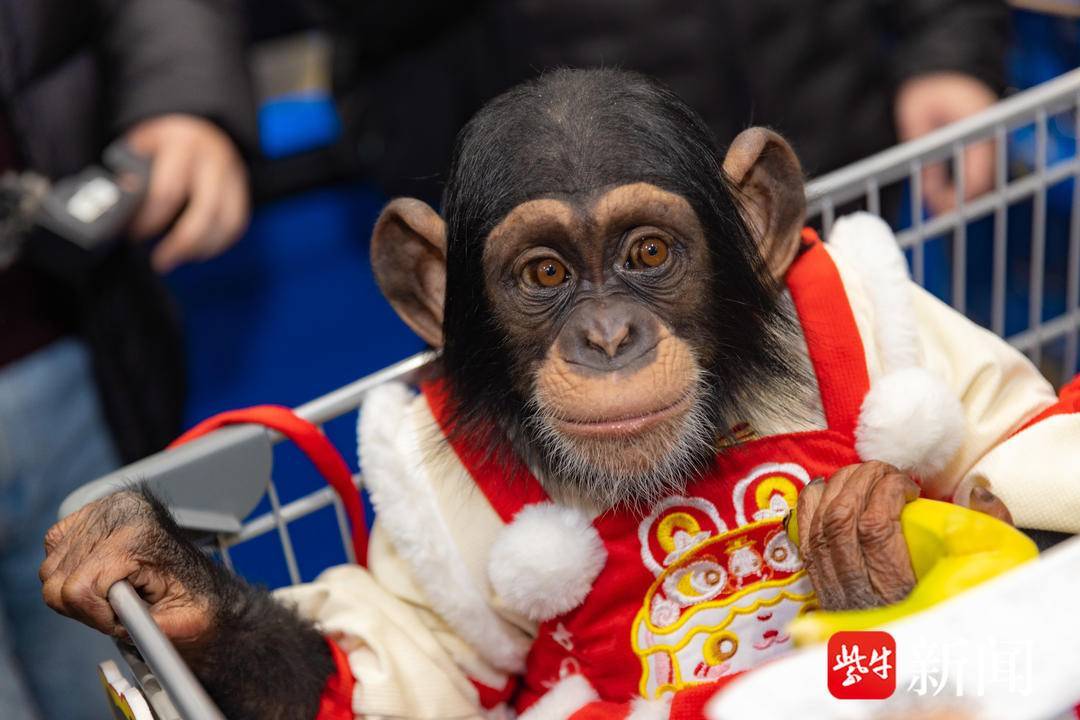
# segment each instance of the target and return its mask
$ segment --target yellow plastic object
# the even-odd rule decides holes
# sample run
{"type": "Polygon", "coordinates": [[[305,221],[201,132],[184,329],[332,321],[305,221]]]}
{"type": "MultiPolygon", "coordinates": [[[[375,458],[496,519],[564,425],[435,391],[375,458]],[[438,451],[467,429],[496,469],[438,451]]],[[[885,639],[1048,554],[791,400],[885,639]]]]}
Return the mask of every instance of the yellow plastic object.
{"type": "MultiPolygon", "coordinates": [[[[844,611],[816,611],[796,619],[788,629],[798,645],[826,641],[835,631],[872,629],[925,609],[1037,556],[1037,547],[1027,536],[1010,525],[988,515],[958,505],[925,499],[917,499],[907,504],[901,514],[900,521],[917,581],[910,595],[900,603],[872,609],[844,611]]],[[[797,545],[798,529],[794,511],[788,522],[788,534],[797,545]]]]}

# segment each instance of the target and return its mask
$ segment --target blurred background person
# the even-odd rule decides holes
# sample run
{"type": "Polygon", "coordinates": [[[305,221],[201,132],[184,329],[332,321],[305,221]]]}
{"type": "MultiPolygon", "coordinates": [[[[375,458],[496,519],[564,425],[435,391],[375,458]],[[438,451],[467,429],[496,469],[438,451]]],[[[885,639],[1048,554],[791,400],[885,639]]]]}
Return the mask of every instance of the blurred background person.
{"type": "Polygon", "coordinates": [[[165,235],[154,245],[120,242],[89,276],[72,284],[19,257],[0,270],[0,714],[7,720],[100,718],[104,708],[93,665],[108,653],[107,642],[50,612],[41,602],[37,568],[43,556],[41,540],[63,498],[76,487],[163,446],[178,433],[183,402],[184,364],[175,311],[155,274],[220,253],[238,238],[248,221],[250,200],[243,154],[256,148],[256,124],[245,58],[241,20],[228,0],[0,0],[0,171],[31,171],[56,180],[98,161],[105,145],[119,138],[152,161],[145,200],[129,228],[133,242],[165,235]]]}
{"type": "MultiPolygon", "coordinates": [[[[435,199],[456,132],[484,100],[545,69],[561,66],[615,66],[638,70],[662,80],[705,117],[722,145],[751,123],[773,126],[791,140],[809,176],[816,176],[975,113],[993,104],[1004,88],[1004,63],[1009,11],[1001,0],[763,0],[753,3],[651,0],[514,0],[443,3],[432,0],[320,0],[337,36],[337,89],[345,126],[355,129],[358,160],[390,194],[416,194],[435,199]]],[[[965,173],[967,195],[983,193],[992,183],[993,149],[984,143],[967,154],[965,173]]],[[[954,189],[943,165],[927,170],[923,193],[935,211],[952,206],[954,189]]]]}

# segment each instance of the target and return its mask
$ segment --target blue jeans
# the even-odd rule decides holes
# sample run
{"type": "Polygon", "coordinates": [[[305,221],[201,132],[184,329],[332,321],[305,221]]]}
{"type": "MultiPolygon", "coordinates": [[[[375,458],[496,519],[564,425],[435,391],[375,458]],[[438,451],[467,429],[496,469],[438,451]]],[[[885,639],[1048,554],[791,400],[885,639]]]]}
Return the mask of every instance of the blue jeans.
{"type": "Polygon", "coordinates": [[[117,654],[110,639],[54,612],[43,604],[37,570],[44,556],[43,539],[66,495],[81,485],[118,467],[118,461],[99,403],[87,353],[82,344],[70,339],[58,341],[0,370],[0,716],[6,720],[98,720],[109,715],[104,695],[96,676],[96,663],[117,654]]]}

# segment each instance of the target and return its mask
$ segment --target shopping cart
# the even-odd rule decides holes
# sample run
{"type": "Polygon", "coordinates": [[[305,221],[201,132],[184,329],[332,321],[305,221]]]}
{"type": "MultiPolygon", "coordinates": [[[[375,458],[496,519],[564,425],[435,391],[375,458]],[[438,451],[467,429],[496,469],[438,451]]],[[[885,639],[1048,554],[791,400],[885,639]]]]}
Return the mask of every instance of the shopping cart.
{"type": "MultiPolygon", "coordinates": [[[[909,255],[915,280],[926,285],[935,277],[941,287],[932,289],[1029,355],[1057,383],[1076,373],[1080,314],[1080,161],[1075,142],[1080,133],[1080,69],[1002,101],[983,113],[814,180],[806,187],[811,219],[827,233],[838,214],[860,207],[885,217],[896,227],[900,244],[909,255]],[[989,139],[997,143],[994,190],[965,202],[962,158],[968,145],[989,139]],[[934,162],[950,164],[956,187],[956,206],[951,211],[928,218],[924,212],[921,188],[922,171],[934,162]],[[1048,197],[1058,198],[1065,193],[1065,215],[1048,210],[1048,197]],[[1051,136],[1067,149],[1050,158],[1051,136]],[[981,257],[989,267],[977,268],[981,257]]],[[[243,425],[220,429],[193,442],[157,454],[89,484],[72,494],[60,508],[63,516],[130,483],[131,478],[141,478],[167,498],[179,524],[204,539],[209,550],[231,569],[230,548],[276,532],[291,583],[301,580],[289,524],[331,506],[347,559],[355,559],[344,510],[329,486],[283,505],[271,472],[273,446],[284,438],[259,426],[243,425]],[[265,494],[270,511],[248,518],[265,494]]],[[[223,717],[152,619],[131,585],[121,581],[110,590],[108,598],[138,651],[125,653],[139,687],[159,720],[219,718],[223,717]]],[[[295,409],[298,415],[319,426],[357,409],[371,389],[390,380],[415,384],[432,370],[432,353],[420,353],[295,409]]]]}

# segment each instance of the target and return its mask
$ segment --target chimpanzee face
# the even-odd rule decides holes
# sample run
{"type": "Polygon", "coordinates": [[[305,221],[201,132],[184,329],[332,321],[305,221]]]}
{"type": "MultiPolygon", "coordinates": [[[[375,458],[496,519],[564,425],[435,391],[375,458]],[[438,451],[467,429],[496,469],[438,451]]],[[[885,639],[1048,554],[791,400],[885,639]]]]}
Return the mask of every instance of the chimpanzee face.
{"type": "Polygon", "coordinates": [[[557,476],[610,485],[610,478],[647,478],[673,484],[690,470],[694,456],[713,445],[714,430],[702,408],[710,353],[706,347],[695,349],[685,334],[709,308],[710,257],[701,224],[685,199],[645,182],[613,187],[581,199],[540,198],[520,204],[490,232],[483,256],[484,282],[498,322],[514,355],[526,359],[517,389],[526,399],[531,429],[546,448],[557,476]]]}
{"type": "Polygon", "coordinates": [[[714,457],[717,436],[738,420],[739,405],[757,394],[754,387],[789,379],[781,338],[784,319],[775,306],[776,282],[797,250],[803,210],[801,173],[784,140],[760,128],[742,133],[722,164],[702,123],[672,95],[639,76],[611,71],[561,71],[496,99],[469,124],[460,140],[445,200],[446,221],[417,200],[394,200],[377,223],[372,243],[373,262],[381,287],[407,323],[431,344],[443,348],[443,369],[454,398],[460,431],[480,434],[491,446],[509,446],[531,464],[549,490],[582,497],[600,506],[645,502],[679,489],[714,457]]]}

